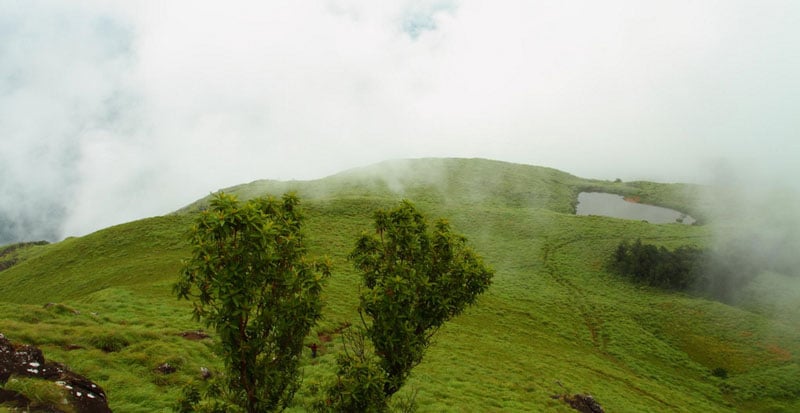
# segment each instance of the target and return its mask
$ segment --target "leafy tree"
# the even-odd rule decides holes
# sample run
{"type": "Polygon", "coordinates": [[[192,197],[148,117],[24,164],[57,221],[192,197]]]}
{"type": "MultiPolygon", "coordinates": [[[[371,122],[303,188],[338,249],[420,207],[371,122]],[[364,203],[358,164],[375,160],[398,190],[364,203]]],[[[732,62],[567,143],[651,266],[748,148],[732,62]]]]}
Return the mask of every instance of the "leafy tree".
{"type": "MultiPolygon", "coordinates": [[[[493,273],[467,244],[466,237],[452,232],[448,223],[443,219],[436,222],[433,231],[429,231],[424,218],[409,201],[403,201],[395,210],[375,212],[375,234],[362,234],[350,256],[363,279],[359,310],[364,322],[364,333],[371,341],[382,375],[375,375],[365,358],[344,357],[340,361],[339,384],[351,383],[363,390],[372,390],[377,381],[384,394],[366,409],[361,405],[362,411],[381,410],[387,400],[402,387],[414,366],[419,364],[435,332],[447,321],[459,314],[489,287],[493,273]],[[353,376],[368,377],[371,381],[367,384],[353,376]]],[[[357,393],[343,385],[338,391],[328,392],[332,396],[357,393]]],[[[357,400],[350,404],[345,401],[341,406],[354,406],[364,400],[357,400]]]]}
{"type": "Polygon", "coordinates": [[[298,366],[304,338],[321,315],[320,293],[324,278],[330,274],[327,263],[311,263],[304,258],[306,252],[302,230],[302,215],[298,208],[298,198],[290,194],[284,195],[281,201],[271,198],[259,198],[240,204],[235,196],[221,193],[214,197],[209,208],[199,215],[191,231],[192,257],[185,262],[174,291],[179,298],[193,300],[193,317],[216,329],[220,343],[220,353],[225,364],[226,373],[216,387],[220,394],[210,395],[212,410],[240,410],[258,412],[282,410],[289,404],[300,383],[298,366]]]}

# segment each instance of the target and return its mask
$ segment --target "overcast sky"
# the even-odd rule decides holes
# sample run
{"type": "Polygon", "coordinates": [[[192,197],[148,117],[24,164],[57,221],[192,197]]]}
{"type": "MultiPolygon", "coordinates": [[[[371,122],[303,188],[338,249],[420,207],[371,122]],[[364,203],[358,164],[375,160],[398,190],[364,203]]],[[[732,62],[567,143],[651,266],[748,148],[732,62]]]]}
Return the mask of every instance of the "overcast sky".
{"type": "Polygon", "coordinates": [[[721,171],[743,168],[755,176],[797,176],[800,145],[800,1],[667,1],[403,0],[176,1],[0,0],[0,219],[0,231],[21,232],[29,239],[77,235],[137,218],[168,213],[219,188],[260,179],[312,179],[389,159],[420,157],[481,157],[557,168],[583,177],[713,182],[721,171]]]}

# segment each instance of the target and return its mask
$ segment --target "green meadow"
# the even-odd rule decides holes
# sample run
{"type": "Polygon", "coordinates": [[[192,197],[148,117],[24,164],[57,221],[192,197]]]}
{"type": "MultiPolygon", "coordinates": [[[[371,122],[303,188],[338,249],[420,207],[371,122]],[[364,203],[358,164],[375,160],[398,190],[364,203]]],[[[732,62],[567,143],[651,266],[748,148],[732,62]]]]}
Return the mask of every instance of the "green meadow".
{"type": "MultiPolygon", "coordinates": [[[[333,376],[342,328],[357,321],[358,276],[346,258],[360,233],[371,229],[373,210],[394,206],[401,199],[410,199],[430,220],[445,216],[496,272],[493,284],[474,306],[445,326],[397,398],[415,398],[421,412],[502,412],[575,411],[553,395],[589,393],[609,412],[800,412],[800,308],[790,303],[779,308],[761,301],[787,281],[776,275],[759,277],[751,305],[732,306],[690,294],[664,291],[631,284],[608,270],[608,259],[621,240],[637,240],[673,248],[683,245],[708,246],[713,238],[700,186],[590,180],[547,168],[475,159],[427,159],[387,162],[313,181],[258,181],[224,190],[242,199],[296,190],[305,211],[310,256],[330,256],[334,270],[324,292],[324,319],[306,340],[320,344],[319,358],[304,354],[304,380],[291,411],[306,411],[333,376]],[[661,224],[573,214],[578,193],[587,190],[605,191],[639,198],[643,202],[676,208],[700,218],[704,225],[661,224]],[[726,379],[711,373],[724,368],[726,379]]],[[[197,212],[207,204],[207,197],[168,215],[127,223],[53,244],[23,246],[0,260],[15,259],[15,264],[0,272],[0,331],[13,341],[38,345],[49,360],[59,361],[105,388],[111,409],[117,412],[168,412],[186,383],[200,381],[201,366],[218,372],[222,363],[213,355],[214,336],[190,341],[180,333],[205,329],[190,319],[190,303],[176,300],[171,291],[183,259],[189,255],[185,235],[197,212]],[[162,374],[156,368],[166,362],[178,368],[174,374],[162,374]]],[[[800,297],[778,288],[788,300],[800,297]]]]}

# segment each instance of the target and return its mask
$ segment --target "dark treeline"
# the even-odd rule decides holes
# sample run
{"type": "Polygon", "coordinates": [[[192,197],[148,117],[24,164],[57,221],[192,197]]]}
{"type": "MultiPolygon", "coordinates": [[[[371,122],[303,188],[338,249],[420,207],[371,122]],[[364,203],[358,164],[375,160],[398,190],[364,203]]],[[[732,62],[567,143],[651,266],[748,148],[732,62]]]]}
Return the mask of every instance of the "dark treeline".
{"type": "Polygon", "coordinates": [[[644,244],[639,239],[632,243],[625,241],[619,244],[614,254],[613,261],[613,267],[620,273],[636,282],[660,288],[676,290],[688,290],[697,285],[700,278],[703,259],[705,254],[704,250],[691,246],[684,246],[672,251],[662,246],[658,247],[654,245],[644,244]]]}
{"type": "Polygon", "coordinates": [[[764,271],[770,271],[790,275],[796,272],[786,270],[789,266],[786,260],[776,259],[775,254],[768,251],[759,253],[751,248],[745,242],[730,243],[723,248],[710,250],[691,246],[683,246],[673,250],[660,246],[644,244],[638,239],[634,242],[623,241],[619,244],[612,257],[612,269],[635,282],[659,288],[693,292],[728,303],[736,303],[738,294],[757,276],[764,271]]]}
{"type": "Polygon", "coordinates": [[[738,294],[762,271],[769,271],[792,274],[783,270],[782,260],[777,260],[768,255],[756,254],[743,243],[733,243],[723,248],[711,250],[690,246],[683,246],[673,250],[660,246],[645,244],[638,239],[634,242],[624,241],[619,244],[612,257],[612,269],[635,282],[659,288],[697,293],[727,303],[736,303],[738,294]]]}

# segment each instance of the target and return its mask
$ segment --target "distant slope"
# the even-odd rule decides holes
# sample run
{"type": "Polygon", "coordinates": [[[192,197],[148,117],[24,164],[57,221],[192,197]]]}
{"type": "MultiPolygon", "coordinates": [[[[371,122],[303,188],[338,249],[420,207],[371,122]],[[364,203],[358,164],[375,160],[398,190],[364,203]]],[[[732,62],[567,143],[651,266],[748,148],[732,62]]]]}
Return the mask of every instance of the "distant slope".
{"type": "MultiPolygon", "coordinates": [[[[477,305],[443,328],[401,396],[416,390],[421,411],[573,411],[551,395],[568,393],[590,393],[610,412],[698,411],[800,411],[800,332],[782,320],[690,296],[637,287],[617,278],[606,269],[606,259],[620,240],[638,238],[667,247],[708,244],[710,235],[706,226],[655,225],[634,221],[572,215],[578,192],[591,189],[635,196],[691,210],[696,187],[649,183],[621,183],[584,179],[553,169],[478,159],[423,159],[386,162],[312,181],[296,182],[259,181],[226,189],[242,198],[297,190],[306,209],[308,237],[313,255],[329,254],[335,267],[325,293],[325,320],[308,340],[321,343],[321,358],[304,358],[306,378],[293,411],[303,411],[321,384],[331,377],[340,346],[336,331],[346,323],[357,322],[356,307],[357,276],[345,257],[361,231],[371,230],[371,215],[376,208],[393,206],[401,197],[410,199],[430,218],[446,216],[498,272],[494,284],[477,305]],[[730,377],[722,380],[711,373],[722,367],[730,377]]],[[[106,388],[114,411],[144,412],[165,410],[177,398],[181,385],[198,377],[199,367],[220,368],[209,339],[190,342],[177,333],[204,328],[190,320],[188,303],[175,300],[170,291],[182,259],[189,254],[183,238],[195,212],[207,205],[207,197],[171,215],[128,223],[55,244],[35,247],[26,259],[0,273],[0,331],[12,339],[39,344],[51,360],[61,360],[106,388]],[[167,377],[154,369],[166,361],[178,367],[178,372],[167,377]],[[117,351],[102,351],[110,342],[117,351]],[[63,305],[42,307],[52,301],[63,305]]]]}
{"type": "MultiPolygon", "coordinates": [[[[285,181],[263,180],[223,189],[244,199],[267,194],[277,195],[287,191],[296,191],[304,199],[314,200],[376,197],[392,199],[405,198],[445,205],[471,206],[475,205],[548,209],[555,212],[574,213],[578,193],[582,191],[603,191],[629,196],[638,196],[645,202],[686,210],[693,213],[699,187],[691,185],[660,184],[649,182],[622,183],[579,178],[570,174],[550,168],[482,159],[431,158],[386,161],[378,164],[350,170],[321,179],[309,181],[285,181]]],[[[210,198],[206,197],[178,211],[189,212],[204,207],[210,198]]]]}
{"type": "Polygon", "coordinates": [[[173,277],[185,250],[183,235],[190,224],[190,217],[182,215],[146,219],[116,226],[79,238],[70,238],[58,243],[37,247],[36,254],[28,257],[14,266],[0,273],[3,287],[0,291],[0,300],[21,303],[40,303],[79,298],[105,288],[146,284],[173,277]]]}

